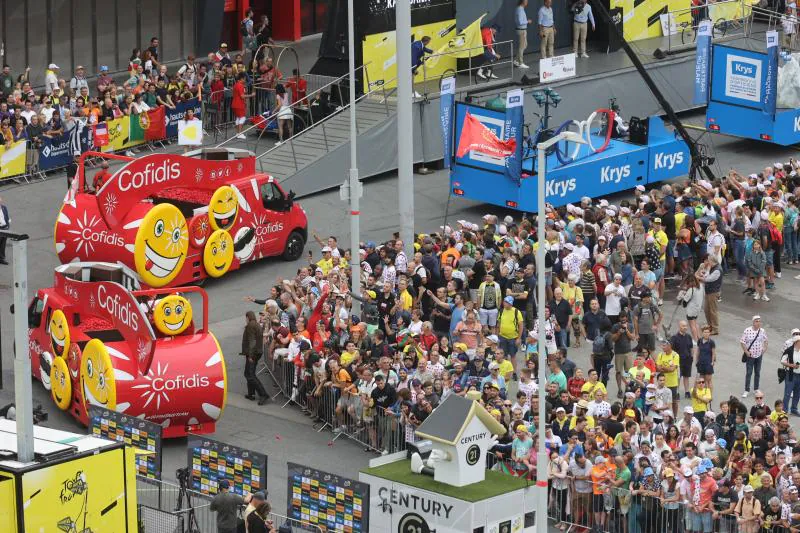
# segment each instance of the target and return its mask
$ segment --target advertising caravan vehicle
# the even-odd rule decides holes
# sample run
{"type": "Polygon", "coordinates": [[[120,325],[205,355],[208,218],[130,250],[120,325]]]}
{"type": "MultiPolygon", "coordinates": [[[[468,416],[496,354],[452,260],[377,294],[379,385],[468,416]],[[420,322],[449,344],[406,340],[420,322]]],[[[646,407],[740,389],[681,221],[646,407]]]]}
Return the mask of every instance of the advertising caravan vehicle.
{"type": "Polygon", "coordinates": [[[227,392],[227,382],[224,358],[217,339],[208,329],[208,297],[204,290],[197,287],[182,287],[180,292],[167,288],[141,290],[136,273],[123,265],[97,262],[78,262],[56,267],[53,287],[38,290],[28,308],[29,344],[32,374],[49,391],[56,406],[86,425],[90,405],[149,420],[162,426],[164,438],[185,436],[189,433],[212,433],[225,407],[227,392]],[[202,311],[202,322],[196,315],[202,311]]]}
{"type": "Polygon", "coordinates": [[[274,256],[293,261],[301,256],[307,237],[307,221],[305,211],[295,202],[293,193],[286,194],[271,176],[256,172],[254,155],[246,150],[229,149],[201,149],[183,155],[156,153],[136,158],[88,152],[81,157],[78,174],[66,196],[55,224],[54,237],[56,251],[62,263],[81,261],[102,261],[123,264],[137,273],[143,285],[149,287],[167,287],[201,283],[209,277],[219,277],[249,261],[274,256]],[[119,159],[127,162],[114,172],[97,191],[89,190],[84,161],[91,156],[119,159]]]}

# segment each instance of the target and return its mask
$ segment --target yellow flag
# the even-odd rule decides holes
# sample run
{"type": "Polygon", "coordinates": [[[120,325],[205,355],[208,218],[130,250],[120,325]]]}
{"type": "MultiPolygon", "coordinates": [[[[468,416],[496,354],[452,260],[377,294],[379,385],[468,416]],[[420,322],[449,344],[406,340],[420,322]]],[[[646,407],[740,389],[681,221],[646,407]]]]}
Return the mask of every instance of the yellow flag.
{"type": "Polygon", "coordinates": [[[485,15],[484,14],[455,35],[441,48],[436,53],[452,53],[454,58],[463,58],[474,57],[483,54],[483,45],[481,35],[481,25],[485,15]]]}

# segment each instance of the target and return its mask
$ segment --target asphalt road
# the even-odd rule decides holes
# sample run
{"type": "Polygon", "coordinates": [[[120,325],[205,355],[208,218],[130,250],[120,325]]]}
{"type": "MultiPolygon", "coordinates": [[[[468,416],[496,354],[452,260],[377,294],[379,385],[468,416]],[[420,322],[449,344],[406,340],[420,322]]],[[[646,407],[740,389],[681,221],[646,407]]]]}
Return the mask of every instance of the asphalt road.
{"type": "MultiPolygon", "coordinates": [[[[283,407],[277,402],[260,407],[244,399],[243,361],[238,355],[245,310],[256,309],[243,301],[245,295],[262,296],[276,278],[292,275],[300,264],[267,259],[208,283],[206,287],[210,297],[210,327],[219,339],[226,358],[229,380],[229,402],[213,438],[262,451],[269,456],[268,486],[274,507],[279,513],[286,508],[286,461],[293,461],[354,478],[371,457],[356,444],[340,439],[332,444],[330,432],[317,433],[295,407],[283,407]]],[[[784,278],[778,281],[770,303],[755,302],[741,294],[741,288],[728,276],[725,282],[720,310],[721,334],[716,338],[719,356],[715,380],[714,403],[743,391],[743,366],[740,362],[739,336],[755,313],[761,314],[770,339],[770,348],[762,369],[762,386],[770,403],[783,394],[775,378],[780,346],[794,326],[800,326],[796,303],[800,297],[800,284],[793,277],[800,269],[784,266],[784,278]]],[[[0,193],[10,210],[14,231],[29,233],[28,266],[30,290],[51,285],[53,269],[57,264],[52,237],[53,224],[66,186],[62,175],[43,182],[0,188],[0,193]]],[[[398,228],[397,182],[393,175],[369,180],[365,185],[361,208],[362,239],[384,240],[398,228]]],[[[796,154],[796,150],[714,136],[718,172],[726,172],[731,166],[744,174],[753,172],[774,161],[784,161],[796,154]]],[[[417,231],[434,231],[443,223],[447,203],[447,175],[443,170],[427,176],[415,176],[415,202],[417,231]]],[[[337,234],[344,247],[349,241],[349,221],[337,190],[307,198],[301,202],[308,214],[311,229],[323,234],[337,234]]],[[[12,393],[12,318],[8,311],[12,296],[12,274],[10,266],[0,269],[0,318],[2,322],[2,356],[4,389],[0,393],[0,402],[9,401],[12,393]]],[[[39,383],[33,382],[35,402],[42,403],[51,415],[47,426],[80,432],[85,429],[55,407],[39,383]]],[[[477,222],[482,214],[500,210],[457,199],[450,199],[448,221],[465,218],[477,222]]],[[[180,439],[167,442],[164,451],[165,479],[174,479],[174,470],[186,465],[185,441],[180,439]]],[[[588,367],[588,346],[571,352],[570,356],[583,368],[588,367]]],[[[669,293],[664,309],[667,317],[672,313],[674,293],[669,293]]],[[[318,257],[319,247],[311,243],[310,247],[318,257]]],[[[697,116],[687,122],[698,122],[697,116]]]]}

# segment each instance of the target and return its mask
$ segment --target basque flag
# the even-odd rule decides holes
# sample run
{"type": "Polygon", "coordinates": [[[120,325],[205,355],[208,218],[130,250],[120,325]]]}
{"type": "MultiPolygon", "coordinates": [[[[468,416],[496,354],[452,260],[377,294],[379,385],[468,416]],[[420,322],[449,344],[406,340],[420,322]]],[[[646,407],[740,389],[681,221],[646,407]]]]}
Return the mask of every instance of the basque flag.
{"type": "Polygon", "coordinates": [[[109,144],[109,135],[107,126],[108,125],[104,122],[94,125],[94,146],[99,147],[105,146],[109,144]]]}
{"type": "Polygon", "coordinates": [[[512,138],[502,142],[493,132],[470,113],[466,113],[462,127],[456,155],[459,158],[464,157],[468,152],[473,151],[496,157],[500,157],[504,158],[514,154],[517,144],[516,139],[512,138]]]}

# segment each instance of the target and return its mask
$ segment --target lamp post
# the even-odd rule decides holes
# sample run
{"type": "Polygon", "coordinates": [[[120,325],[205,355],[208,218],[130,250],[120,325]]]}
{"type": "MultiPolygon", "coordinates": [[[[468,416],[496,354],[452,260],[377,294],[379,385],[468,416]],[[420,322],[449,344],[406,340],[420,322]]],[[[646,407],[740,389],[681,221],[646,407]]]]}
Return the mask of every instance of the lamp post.
{"type": "Polygon", "coordinates": [[[550,88],[546,88],[542,90],[537,90],[532,93],[534,99],[539,107],[544,107],[544,114],[542,120],[543,126],[546,130],[549,126],[549,120],[550,118],[549,109],[551,105],[555,108],[561,102],[562,98],[556,90],[550,88]]]}
{"type": "Polygon", "coordinates": [[[545,401],[544,386],[546,382],[546,340],[544,311],[546,304],[546,285],[544,273],[545,257],[545,229],[546,151],[560,141],[564,141],[587,144],[577,132],[565,131],[537,145],[538,154],[537,221],[537,236],[538,246],[536,254],[537,294],[537,318],[538,332],[537,347],[539,359],[538,372],[539,400],[538,410],[539,414],[537,476],[537,505],[536,521],[537,531],[546,531],[547,518],[548,470],[549,458],[547,454],[545,443],[545,401]],[[542,528],[539,524],[546,524],[542,528]]]}
{"type": "MultiPolygon", "coordinates": [[[[351,238],[351,253],[355,257],[360,247],[360,210],[359,203],[361,192],[357,159],[356,93],[355,55],[354,8],[354,0],[348,0],[348,31],[349,65],[350,74],[349,79],[350,123],[350,159],[349,182],[350,220],[351,238]]],[[[351,265],[351,292],[357,295],[361,294],[360,279],[360,268],[355,268],[351,265]]],[[[356,314],[360,309],[360,302],[353,298],[353,310],[356,314]]]]}

